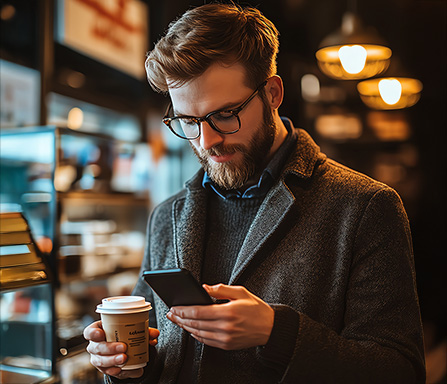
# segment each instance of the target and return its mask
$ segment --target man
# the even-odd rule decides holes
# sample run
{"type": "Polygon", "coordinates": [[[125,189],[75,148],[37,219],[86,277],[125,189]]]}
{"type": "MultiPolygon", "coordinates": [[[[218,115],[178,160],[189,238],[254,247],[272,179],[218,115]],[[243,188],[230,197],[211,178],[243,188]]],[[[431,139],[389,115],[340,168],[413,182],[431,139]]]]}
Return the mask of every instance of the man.
{"type": "Polygon", "coordinates": [[[283,83],[276,73],[276,57],[278,50],[278,33],[274,25],[257,10],[230,5],[208,4],[188,11],[174,23],[148,56],[146,67],[149,81],[154,89],[169,94],[171,101],[164,123],[178,136],[189,141],[203,167],[186,185],[185,189],[155,208],[148,227],[148,243],[141,271],[185,267],[200,281],[212,297],[229,301],[216,305],[167,308],[141,279],[134,292],[155,304],[151,324],[160,330],[151,329],[152,346],[149,367],[134,371],[121,371],[118,365],[125,361],[125,344],[106,343],[99,321],[85,329],[92,364],[105,373],[108,382],[176,383],[192,382],[209,383],[423,383],[425,378],[422,335],[408,221],[400,199],[391,188],[326,158],[305,131],[294,128],[289,120],[280,118],[278,110],[283,98],[283,83]]]}

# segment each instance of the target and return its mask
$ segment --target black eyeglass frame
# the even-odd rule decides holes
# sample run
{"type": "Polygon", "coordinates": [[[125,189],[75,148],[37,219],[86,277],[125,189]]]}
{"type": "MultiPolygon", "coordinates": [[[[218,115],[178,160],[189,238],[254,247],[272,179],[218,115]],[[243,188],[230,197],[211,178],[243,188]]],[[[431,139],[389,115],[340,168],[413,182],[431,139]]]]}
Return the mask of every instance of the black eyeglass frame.
{"type": "Polygon", "coordinates": [[[259,92],[263,87],[267,84],[268,80],[265,80],[262,84],[257,87],[254,91],[239,107],[232,109],[225,109],[225,108],[215,111],[209,113],[203,117],[198,117],[194,116],[184,115],[169,117],[169,112],[172,108],[172,100],[169,104],[165,115],[162,120],[163,122],[177,137],[188,140],[194,140],[200,137],[201,133],[201,123],[205,121],[209,124],[211,128],[218,132],[222,134],[233,134],[239,131],[241,127],[241,122],[239,116],[239,114],[259,92]],[[177,133],[171,126],[172,121],[186,118],[191,119],[197,124],[198,128],[198,132],[197,136],[191,138],[182,136],[177,133]],[[239,127],[235,130],[229,132],[225,132],[219,129],[211,119],[212,116],[223,112],[230,113],[237,118],[239,127]]]}

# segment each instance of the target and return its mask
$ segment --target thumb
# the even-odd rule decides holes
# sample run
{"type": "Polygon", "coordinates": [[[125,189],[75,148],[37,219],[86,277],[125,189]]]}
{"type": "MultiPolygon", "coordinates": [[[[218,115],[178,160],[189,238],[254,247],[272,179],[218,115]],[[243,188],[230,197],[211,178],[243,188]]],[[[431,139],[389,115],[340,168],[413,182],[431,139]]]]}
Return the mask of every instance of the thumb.
{"type": "Polygon", "coordinates": [[[203,284],[204,289],[206,290],[209,295],[217,299],[227,299],[231,300],[242,299],[247,297],[248,291],[244,287],[240,286],[231,286],[223,284],[211,285],[203,284]]]}
{"type": "Polygon", "coordinates": [[[83,334],[84,338],[89,341],[101,342],[106,340],[105,332],[103,330],[101,321],[96,321],[88,326],[84,329],[83,334]]]}

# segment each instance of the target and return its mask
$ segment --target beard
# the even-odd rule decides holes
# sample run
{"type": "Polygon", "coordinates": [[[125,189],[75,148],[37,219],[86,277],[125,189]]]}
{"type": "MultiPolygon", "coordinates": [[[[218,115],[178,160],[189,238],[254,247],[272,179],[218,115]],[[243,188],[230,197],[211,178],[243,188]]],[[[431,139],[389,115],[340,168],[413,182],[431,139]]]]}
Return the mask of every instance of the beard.
{"type": "Polygon", "coordinates": [[[240,188],[251,178],[262,171],[265,165],[266,160],[273,144],[276,134],[276,126],[271,109],[263,103],[263,122],[258,128],[248,144],[232,144],[226,145],[220,144],[208,150],[200,150],[196,148],[191,144],[195,154],[202,166],[214,183],[225,190],[236,189],[240,188]],[[223,163],[216,163],[211,160],[209,156],[219,156],[236,153],[238,152],[242,154],[242,160],[233,160],[223,163]]]}

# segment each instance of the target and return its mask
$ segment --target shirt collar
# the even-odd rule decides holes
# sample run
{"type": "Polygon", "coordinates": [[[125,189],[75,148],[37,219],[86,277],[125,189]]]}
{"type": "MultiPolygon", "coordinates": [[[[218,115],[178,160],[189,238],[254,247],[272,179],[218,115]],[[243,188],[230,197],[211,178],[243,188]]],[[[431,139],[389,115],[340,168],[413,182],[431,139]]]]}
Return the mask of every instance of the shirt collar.
{"type": "Polygon", "coordinates": [[[265,195],[279,177],[282,168],[289,154],[291,149],[296,142],[298,136],[289,119],[285,118],[281,118],[288,132],[284,141],[278,149],[269,163],[260,176],[258,183],[248,188],[244,191],[236,190],[226,190],[221,188],[215,184],[205,171],[202,182],[202,187],[211,189],[219,196],[225,199],[236,198],[242,198],[246,199],[262,197],[265,195]]]}

